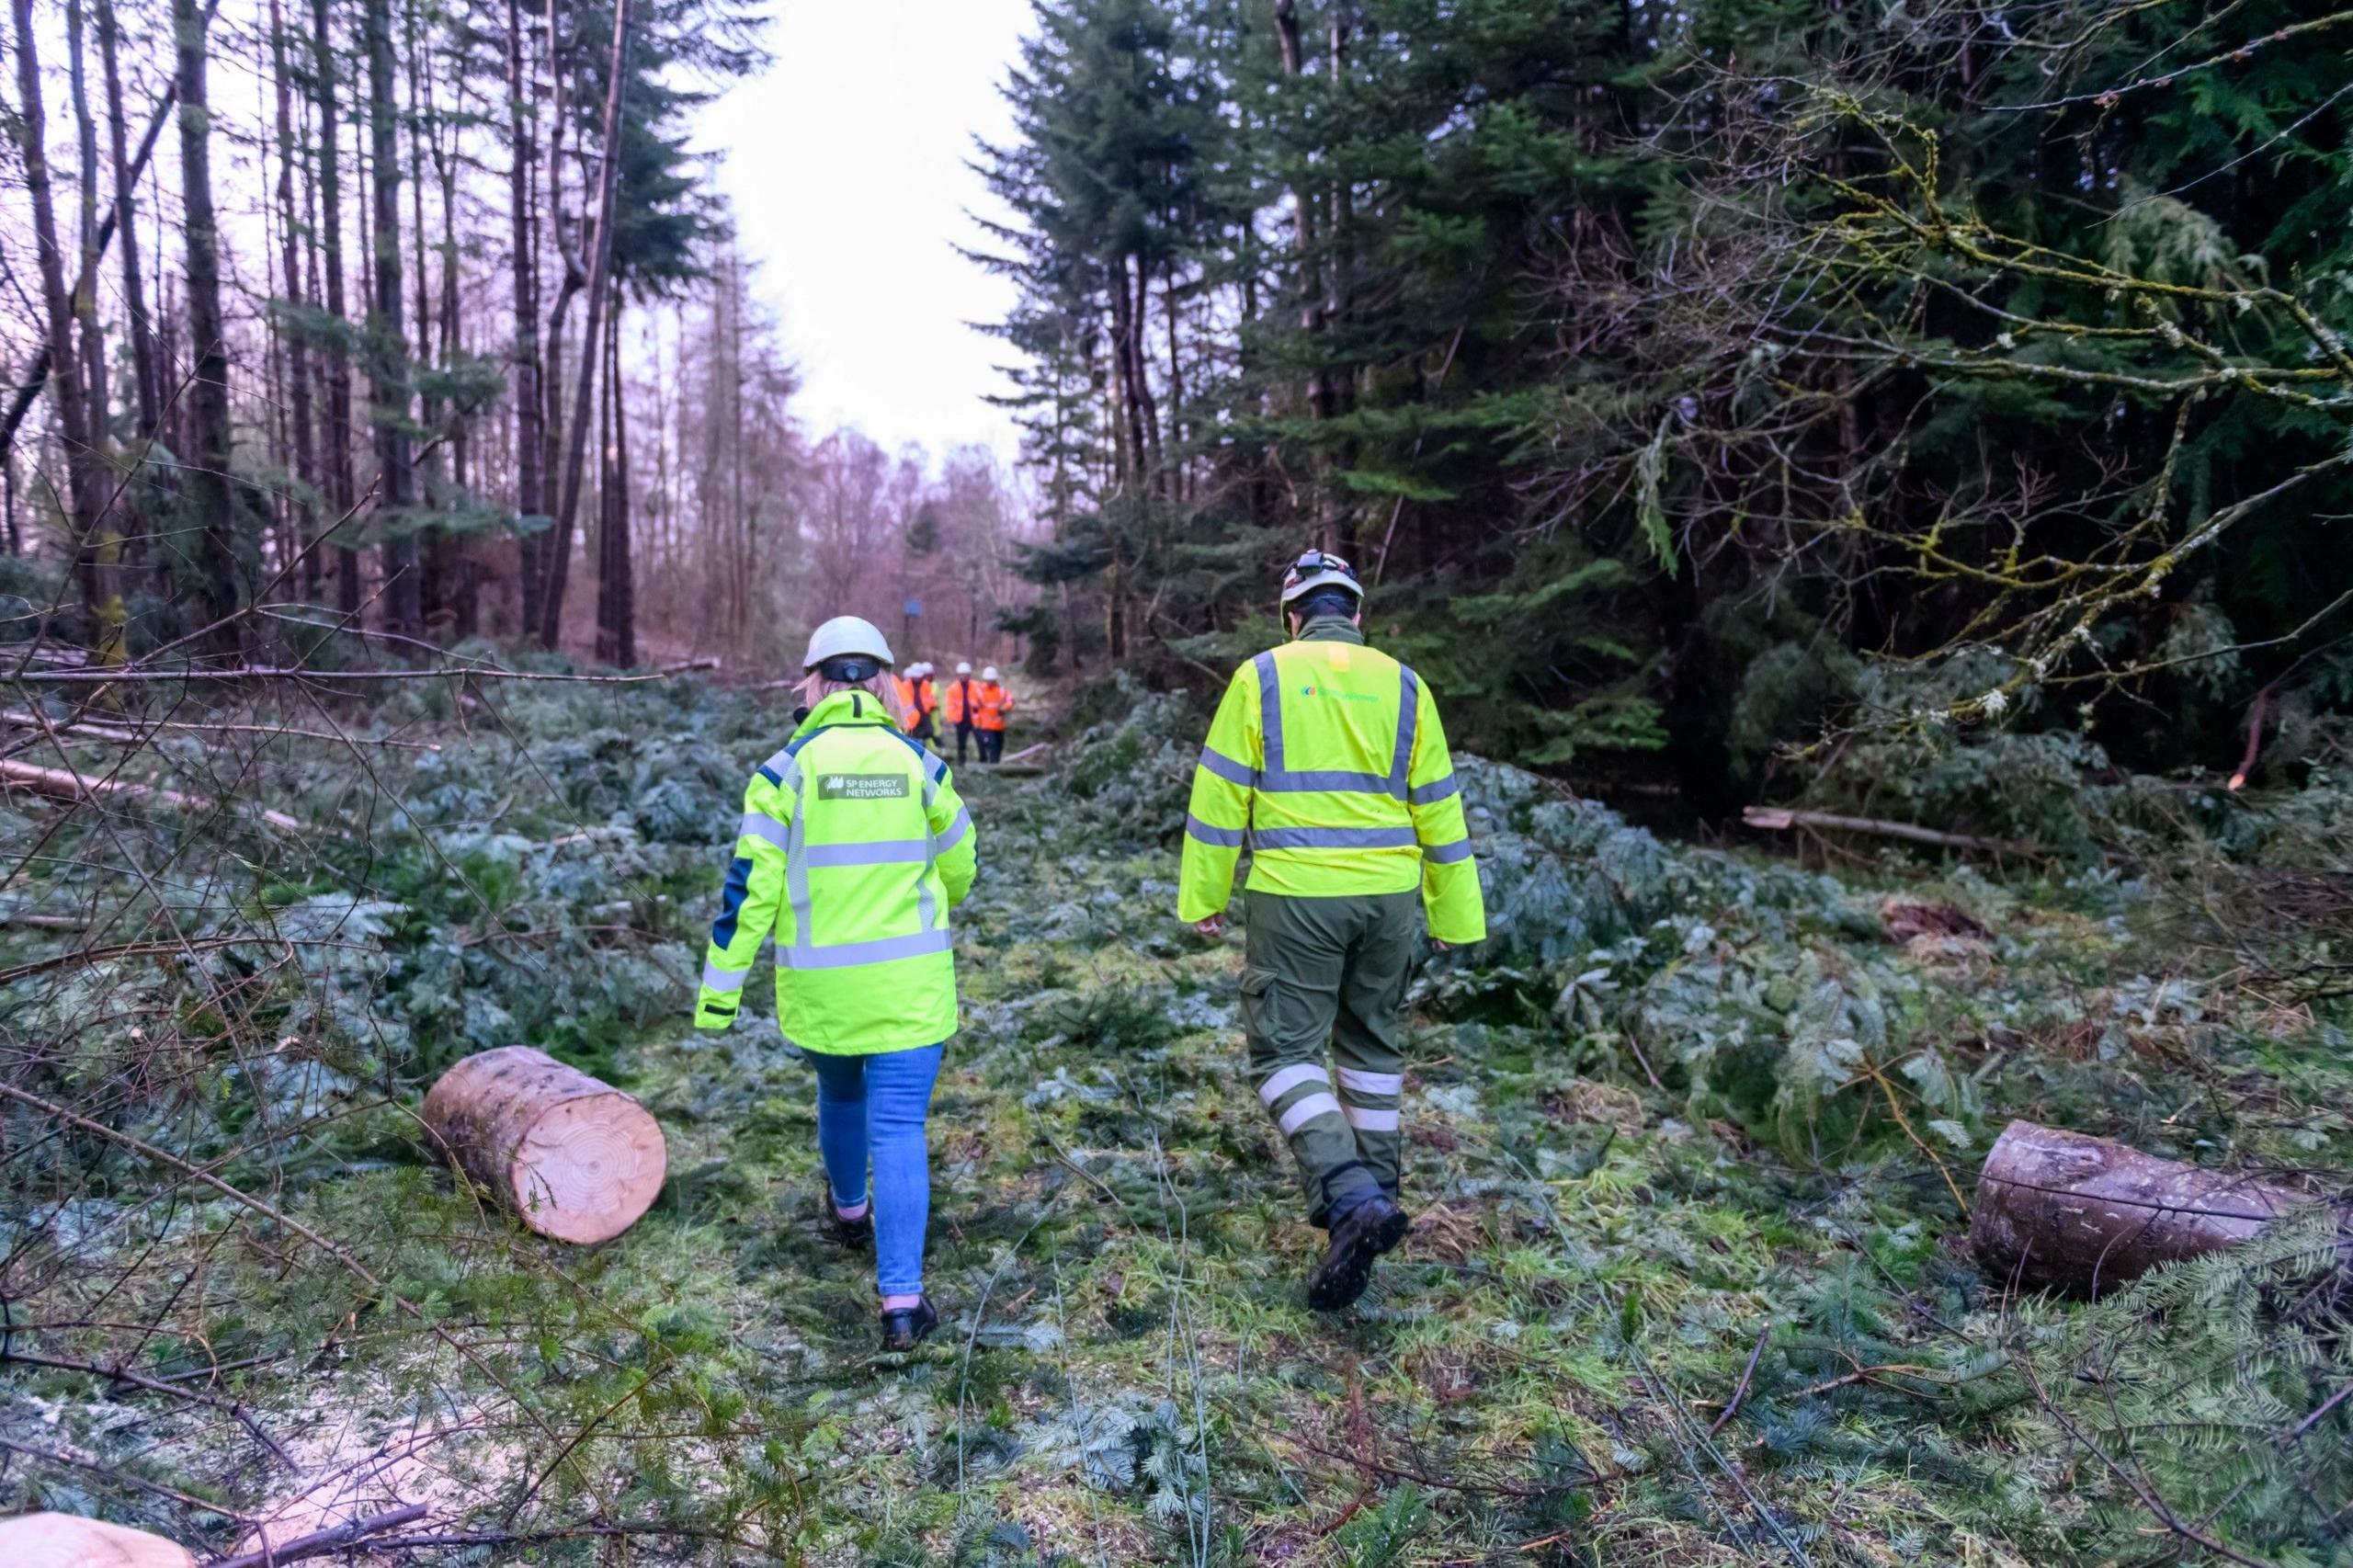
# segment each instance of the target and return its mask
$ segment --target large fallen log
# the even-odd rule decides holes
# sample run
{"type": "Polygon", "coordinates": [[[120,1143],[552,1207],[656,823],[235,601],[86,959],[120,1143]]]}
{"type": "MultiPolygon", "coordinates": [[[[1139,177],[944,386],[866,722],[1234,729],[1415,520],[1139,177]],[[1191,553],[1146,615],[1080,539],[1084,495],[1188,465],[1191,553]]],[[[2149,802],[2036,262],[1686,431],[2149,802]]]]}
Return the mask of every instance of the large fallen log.
{"type": "Polygon", "coordinates": [[[2253,1239],[2279,1218],[2313,1201],[2302,1193],[2237,1173],[2194,1166],[2149,1155],[2122,1143],[2015,1119],[2003,1131],[1982,1167],[1970,1235],[1972,1249],[1991,1278],[2088,1297],[2139,1276],[2159,1264],[2192,1257],[2253,1239]]]}
{"type": "Polygon", "coordinates": [[[196,1568],[193,1554],[170,1540],[136,1529],[61,1513],[40,1512],[0,1521],[0,1563],[9,1568],[196,1568]]]}
{"type": "Polygon", "coordinates": [[[634,1098],[530,1047],[497,1048],[463,1060],[435,1083],[423,1107],[423,1121],[450,1158],[533,1230],[558,1240],[583,1244],[605,1241],[621,1233],[642,1217],[659,1193],[666,1170],[666,1147],[658,1123],[634,1098]]]}
{"type": "MultiPolygon", "coordinates": [[[[74,772],[6,759],[0,761],[0,784],[19,788],[53,799],[70,801],[127,799],[152,801],[186,814],[201,815],[218,809],[212,800],[171,789],[113,777],[88,777],[74,772]]],[[[297,819],[275,810],[240,805],[233,809],[282,833],[298,833],[303,826],[297,819]]]]}

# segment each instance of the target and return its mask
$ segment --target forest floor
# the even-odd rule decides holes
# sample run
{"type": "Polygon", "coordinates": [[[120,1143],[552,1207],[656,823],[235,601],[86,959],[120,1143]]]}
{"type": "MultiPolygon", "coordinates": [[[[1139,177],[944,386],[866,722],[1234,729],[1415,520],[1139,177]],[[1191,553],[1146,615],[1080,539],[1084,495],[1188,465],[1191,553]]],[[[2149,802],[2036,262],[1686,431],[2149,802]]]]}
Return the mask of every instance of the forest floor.
{"type": "MultiPolygon", "coordinates": [[[[103,1512],[226,1551],[265,1515],[286,1531],[404,1498],[437,1508],[392,1562],[1612,1563],[2347,1562],[2353,1436],[2343,1403],[2306,1420],[2353,1372],[2335,1290],[2306,1287],[2332,1239],[2309,1226],[2087,1307],[2013,1297],[1961,1247],[1976,1165],[2008,1115],[2035,1115],[2182,1157],[2319,1174],[2353,1168],[2353,1084],[2341,1002],[2215,946],[2190,911],[2112,871],[2001,881],[1886,859],[1827,875],[1758,856],[1676,846],[1512,769],[1463,763],[1497,928],[1487,952],[1435,961],[1415,990],[1406,1192],[1417,1223],[1357,1309],[1320,1317],[1300,1297],[1321,1243],[1240,1064],[1237,937],[1208,942],[1176,925],[1168,805],[1183,792],[1182,710],[1154,698],[1086,733],[1045,778],[964,777],[984,869],[957,924],[965,1014],[936,1098],[930,1279],[944,1327],[914,1356],[878,1356],[868,1267],[819,1237],[812,1080],[759,1012],[722,1035],[690,1030],[688,986],[742,775],[774,738],[729,694],[697,685],[676,698],[559,695],[506,702],[494,727],[421,710],[395,733],[445,748],[381,767],[433,855],[324,850],[301,879],[257,874],[229,903],[328,916],[346,947],[224,1021],[178,1013],[184,1032],[263,1046],[131,1123],[258,1199],[132,1197],[126,1165],[42,1164],[11,1203],[12,1353],[132,1366],[210,1404],[33,1365],[0,1368],[0,1503],[103,1512]],[[672,1177],[658,1207],[620,1240],[580,1251],[540,1242],[482,1206],[423,1153],[409,1117],[419,1081],[466,1051],[518,1038],[556,1050],[638,1094],[666,1129],[672,1177]]],[[[0,1012],[21,1083],[63,1096],[78,1037],[56,1023],[86,990],[0,1012]]],[[[330,765],[278,758],[298,799],[352,816],[330,765]]],[[[151,1008],[169,974],[111,981],[151,1008]]]]}

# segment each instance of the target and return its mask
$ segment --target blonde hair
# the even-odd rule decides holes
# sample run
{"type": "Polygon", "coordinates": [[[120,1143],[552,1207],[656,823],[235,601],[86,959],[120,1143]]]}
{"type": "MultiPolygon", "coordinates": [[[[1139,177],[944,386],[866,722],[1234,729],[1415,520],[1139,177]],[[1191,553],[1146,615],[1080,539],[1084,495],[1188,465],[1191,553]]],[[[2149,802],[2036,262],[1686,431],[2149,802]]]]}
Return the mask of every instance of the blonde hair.
{"type": "Polygon", "coordinates": [[[872,697],[880,703],[885,715],[894,720],[899,716],[893,672],[886,666],[867,681],[850,682],[830,679],[818,671],[810,671],[797,688],[801,706],[812,710],[825,698],[846,691],[858,691],[872,697]]]}

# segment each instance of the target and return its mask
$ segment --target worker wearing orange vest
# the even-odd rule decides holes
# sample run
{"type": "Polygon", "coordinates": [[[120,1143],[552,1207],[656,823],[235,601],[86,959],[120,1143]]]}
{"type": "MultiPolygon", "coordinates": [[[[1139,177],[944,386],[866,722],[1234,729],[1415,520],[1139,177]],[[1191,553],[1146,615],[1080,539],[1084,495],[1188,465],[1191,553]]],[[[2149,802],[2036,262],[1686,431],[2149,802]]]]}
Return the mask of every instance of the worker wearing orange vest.
{"type": "MultiPolygon", "coordinates": [[[[959,662],[955,671],[956,679],[946,687],[943,696],[943,714],[945,722],[956,730],[958,766],[965,761],[968,745],[974,732],[977,709],[972,665],[967,662],[959,662]]],[[[945,750],[943,734],[942,755],[945,750]]]]}
{"type": "Polygon", "coordinates": [[[971,693],[972,720],[983,764],[994,765],[1001,761],[1007,716],[1016,705],[1016,699],[1002,682],[999,671],[993,665],[981,671],[981,682],[971,693]]]}
{"type": "Polygon", "coordinates": [[[916,677],[921,665],[911,665],[905,673],[892,675],[892,686],[896,718],[902,730],[910,734],[915,733],[921,718],[921,710],[916,693],[916,677]]]}
{"type": "Polygon", "coordinates": [[[915,719],[910,733],[917,739],[937,747],[938,736],[937,715],[941,702],[935,677],[935,666],[924,661],[912,668],[915,719]]]}

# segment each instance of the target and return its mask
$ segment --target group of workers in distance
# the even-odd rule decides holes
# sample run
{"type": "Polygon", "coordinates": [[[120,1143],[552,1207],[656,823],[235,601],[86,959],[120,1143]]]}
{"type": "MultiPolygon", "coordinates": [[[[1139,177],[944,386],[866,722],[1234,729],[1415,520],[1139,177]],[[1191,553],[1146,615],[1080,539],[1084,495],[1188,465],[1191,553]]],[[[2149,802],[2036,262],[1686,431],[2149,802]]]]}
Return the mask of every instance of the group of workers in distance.
{"type": "Polygon", "coordinates": [[[1001,760],[1007,718],[1017,703],[995,665],[983,668],[976,681],[970,662],[960,662],[943,692],[934,665],[917,661],[893,678],[893,690],[900,724],[910,735],[944,754],[948,732],[955,733],[958,765],[966,761],[968,743],[976,745],[981,763],[993,766],[1001,760]]]}
{"type": "MultiPolygon", "coordinates": [[[[1248,1080],[1295,1161],[1310,1221],[1327,1233],[1305,1298],[1319,1312],[1347,1307],[1411,1226],[1401,1195],[1404,995],[1428,937],[1441,949],[1485,938],[1483,891],[1435,696],[1414,671],[1369,645],[1360,626],[1364,590],[1346,560],[1309,550],[1284,574],[1279,601],[1291,640],[1241,665],[1228,684],[1197,764],[1186,819],[1176,916],[1207,937],[1222,935],[1242,854],[1249,852],[1240,1003],[1248,1080]]],[[[760,946],[774,937],[779,1028],[816,1072],[817,1138],[825,1175],[818,1223],[845,1248],[873,1251],[885,1350],[912,1350],[940,1321],[922,1285],[929,1198],[926,1123],[933,1086],[959,1020],[949,915],[973,884],[979,836],[943,756],[938,718],[981,736],[983,761],[995,760],[1010,700],[992,668],[936,692],[929,666],[915,663],[902,676],[879,630],[845,616],[820,625],[808,646],[794,730],[748,782],[694,1016],[697,1028],[730,1028],[760,946]]]]}

